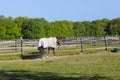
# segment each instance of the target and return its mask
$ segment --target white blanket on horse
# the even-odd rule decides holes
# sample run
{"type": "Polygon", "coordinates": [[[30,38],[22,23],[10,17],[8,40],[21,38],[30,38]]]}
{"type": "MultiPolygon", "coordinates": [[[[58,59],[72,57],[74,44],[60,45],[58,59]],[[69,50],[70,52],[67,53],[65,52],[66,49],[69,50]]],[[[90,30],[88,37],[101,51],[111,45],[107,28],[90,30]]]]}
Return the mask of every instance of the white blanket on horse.
{"type": "Polygon", "coordinates": [[[39,41],[38,47],[39,47],[43,46],[43,48],[48,48],[49,47],[56,48],[57,44],[57,42],[56,44],[57,40],[56,37],[51,37],[49,38],[41,38],[39,41]]]}

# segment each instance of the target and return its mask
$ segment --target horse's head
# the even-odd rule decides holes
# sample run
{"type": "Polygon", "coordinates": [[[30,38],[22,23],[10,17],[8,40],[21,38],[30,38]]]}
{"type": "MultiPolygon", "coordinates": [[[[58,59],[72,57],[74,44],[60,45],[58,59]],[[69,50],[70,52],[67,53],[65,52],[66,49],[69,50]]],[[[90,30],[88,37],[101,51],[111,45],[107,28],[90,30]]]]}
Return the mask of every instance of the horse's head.
{"type": "Polygon", "coordinates": [[[63,37],[56,37],[57,39],[57,43],[60,47],[62,42],[63,37]]]}

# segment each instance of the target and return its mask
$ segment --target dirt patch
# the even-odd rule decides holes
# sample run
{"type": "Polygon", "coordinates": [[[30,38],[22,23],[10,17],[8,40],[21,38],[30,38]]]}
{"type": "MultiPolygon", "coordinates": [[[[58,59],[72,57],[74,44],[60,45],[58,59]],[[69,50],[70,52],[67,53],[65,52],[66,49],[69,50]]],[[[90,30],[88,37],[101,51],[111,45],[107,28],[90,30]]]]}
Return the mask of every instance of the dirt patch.
{"type": "Polygon", "coordinates": [[[75,55],[61,56],[54,56],[46,57],[46,56],[41,59],[42,58],[31,59],[27,59],[23,60],[25,59],[13,60],[8,60],[0,61],[1,62],[13,62],[26,61],[42,61],[43,60],[44,61],[57,59],[62,58],[72,57],[81,56],[92,56],[99,55],[97,56],[102,55],[120,55],[120,52],[113,52],[103,51],[105,52],[101,52],[90,54],[85,54],[75,55]]]}

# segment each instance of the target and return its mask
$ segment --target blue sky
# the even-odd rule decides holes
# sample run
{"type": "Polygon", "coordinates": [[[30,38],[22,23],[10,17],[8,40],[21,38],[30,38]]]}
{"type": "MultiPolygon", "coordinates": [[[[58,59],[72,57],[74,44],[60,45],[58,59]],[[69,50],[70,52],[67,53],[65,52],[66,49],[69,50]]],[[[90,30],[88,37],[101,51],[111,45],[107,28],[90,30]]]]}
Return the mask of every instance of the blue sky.
{"type": "Polygon", "coordinates": [[[20,16],[32,18],[42,18],[42,17],[49,21],[62,20],[79,21],[86,21],[84,20],[92,21],[94,20],[106,18],[111,19],[120,17],[120,0],[1,0],[0,3],[0,15],[5,15],[3,16],[7,17],[11,16],[15,18],[20,16]]]}

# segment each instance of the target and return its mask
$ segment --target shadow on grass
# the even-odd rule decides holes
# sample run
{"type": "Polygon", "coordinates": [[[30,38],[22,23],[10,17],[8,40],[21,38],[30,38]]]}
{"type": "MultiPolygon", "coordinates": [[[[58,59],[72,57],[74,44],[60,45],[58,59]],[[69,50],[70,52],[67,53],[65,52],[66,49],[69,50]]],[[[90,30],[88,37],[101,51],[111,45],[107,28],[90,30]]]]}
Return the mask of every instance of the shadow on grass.
{"type": "Polygon", "coordinates": [[[69,75],[67,74],[63,74],[65,75],[63,76],[59,76],[62,74],[51,73],[49,72],[45,72],[31,73],[30,71],[24,70],[19,70],[5,71],[1,70],[0,73],[0,80],[114,80],[108,77],[104,77],[96,75],[91,77],[92,76],[83,76],[75,77],[71,77],[71,75],[78,75],[80,74],[75,74],[75,73],[70,75],[70,77],[63,77],[66,75],[69,75]]]}
{"type": "Polygon", "coordinates": [[[40,58],[40,54],[37,52],[34,52],[30,53],[21,55],[21,58],[25,60],[28,59],[33,59],[40,58]]]}

